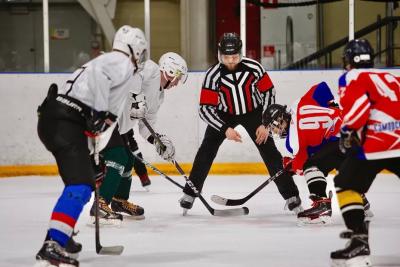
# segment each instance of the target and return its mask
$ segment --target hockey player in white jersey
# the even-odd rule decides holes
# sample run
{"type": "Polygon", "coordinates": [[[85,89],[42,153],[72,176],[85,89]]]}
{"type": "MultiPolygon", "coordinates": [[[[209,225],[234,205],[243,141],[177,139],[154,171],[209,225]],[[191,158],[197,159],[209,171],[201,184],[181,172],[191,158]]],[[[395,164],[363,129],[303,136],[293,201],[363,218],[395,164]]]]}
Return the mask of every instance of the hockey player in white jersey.
{"type": "MultiPolygon", "coordinates": [[[[133,127],[138,123],[139,131],[142,137],[150,143],[155,145],[157,151],[162,158],[166,160],[173,160],[175,153],[175,149],[171,140],[166,135],[158,134],[166,149],[162,149],[158,142],[154,142],[154,138],[136,113],[136,109],[132,109],[132,103],[128,102],[121,117],[119,118],[117,127],[114,131],[109,143],[106,148],[102,153],[104,157],[106,168],[106,175],[100,189],[100,203],[104,204],[104,209],[111,209],[114,213],[105,213],[101,221],[104,224],[119,224],[122,218],[117,215],[124,215],[128,218],[133,219],[144,219],[144,208],[129,201],[130,191],[132,180],[131,174],[134,161],[133,153],[137,153],[137,146],[133,136],[133,127]]],[[[158,65],[151,60],[146,61],[143,71],[140,73],[141,81],[140,89],[145,96],[145,101],[134,95],[130,97],[133,101],[146,106],[146,113],[144,116],[151,126],[154,127],[157,117],[157,113],[164,100],[164,91],[173,87],[186,80],[187,72],[186,62],[182,57],[175,53],[170,52],[165,54],[161,57],[158,65]]],[[[94,215],[93,207],[90,214],[94,215]]]]}
{"type": "MultiPolygon", "coordinates": [[[[61,177],[65,185],[64,189],[53,210],[44,244],[37,254],[36,258],[39,266],[79,266],[79,262],[70,255],[67,245],[71,238],[76,223],[85,204],[90,200],[91,194],[95,187],[95,173],[92,166],[87,135],[98,136],[113,124],[121,113],[129,91],[132,87],[134,79],[145,60],[147,42],[131,26],[123,26],[117,31],[112,52],[104,54],[92,60],[74,72],[61,89],[57,90],[57,85],[51,84],[47,97],[38,108],[38,134],[40,139],[45,146],[55,157],[61,177]]],[[[82,249],[78,245],[78,250],[82,249]]]]}

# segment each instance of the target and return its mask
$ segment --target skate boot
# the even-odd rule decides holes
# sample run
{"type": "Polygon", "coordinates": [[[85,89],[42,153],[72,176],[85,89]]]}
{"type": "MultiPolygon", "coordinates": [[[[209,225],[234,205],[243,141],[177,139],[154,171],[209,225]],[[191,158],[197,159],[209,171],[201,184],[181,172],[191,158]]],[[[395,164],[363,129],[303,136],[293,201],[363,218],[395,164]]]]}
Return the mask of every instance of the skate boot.
{"type": "Polygon", "coordinates": [[[128,218],[137,220],[141,220],[145,219],[144,213],[144,209],[138,205],[136,205],[126,200],[113,197],[111,204],[111,209],[115,212],[122,215],[125,215],[125,218],[128,218]]]}
{"type": "Polygon", "coordinates": [[[70,254],[70,258],[71,257],[75,259],[78,259],[79,255],[79,252],[82,251],[82,244],[78,242],[77,242],[72,238],[77,235],[77,232],[73,232],[72,236],[71,237],[67,243],[65,247],[66,252],[70,254]]]}
{"type": "Polygon", "coordinates": [[[372,266],[370,258],[370,251],[368,241],[368,234],[364,233],[356,234],[350,231],[345,231],[339,235],[343,238],[351,238],[344,249],[331,252],[331,260],[332,262],[331,267],[365,267],[372,266]]]}
{"type": "Polygon", "coordinates": [[[316,195],[310,195],[310,198],[313,202],[312,207],[301,212],[297,214],[298,219],[300,225],[313,224],[327,224],[331,223],[332,210],[331,205],[332,192],[330,192],[328,198],[320,197],[316,195]]]}
{"type": "Polygon", "coordinates": [[[179,201],[180,205],[183,209],[183,216],[185,216],[187,214],[188,210],[192,208],[195,198],[189,195],[186,194],[185,193],[179,201]]]}
{"type": "Polygon", "coordinates": [[[286,200],[286,203],[284,209],[285,210],[293,211],[296,215],[304,210],[301,205],[301,200],[299,196],[294,196],[286,200]]]}
{"type": "Polygon", "coordinates": [[[142,186],[146,191],[150,191],[151,180],[149,179],[148,174],[142,174],[144,175],[139,175],[139,178],[141,182],[142,186]]]}
{"type": "Polygon", "coordinates": [[[64,248],[59,245],[56,241],[49,240],[45,241],[42,247],[36,255],[37,265],[35,266],[53,266],[74,267],[79,267],[79,262],[68,254],[64,248]]]}
{"type": "MultiPolygon", "coordinates": [[[[99,197],[99,224],[103,226],[120,226],[124,217],[120,214],[116,213],[111,209],[103,197],[99,197]]],[[[92,206],[90,211],[90,215],[92,218],[92,225],[94,225],[95,219],[95,201],[92,206]]]]}

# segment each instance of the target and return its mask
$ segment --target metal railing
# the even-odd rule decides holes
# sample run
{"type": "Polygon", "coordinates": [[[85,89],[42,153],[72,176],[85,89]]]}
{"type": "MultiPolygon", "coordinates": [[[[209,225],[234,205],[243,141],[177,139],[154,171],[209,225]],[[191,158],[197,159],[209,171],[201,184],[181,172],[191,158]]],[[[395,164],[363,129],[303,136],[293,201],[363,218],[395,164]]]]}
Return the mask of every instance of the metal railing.
{"type": "MultiPolygon", "coordinates": [[[[377,48],[376,55],[380,58],[383,53],[386,53],[386,66],[391,67],[394,65],[394,50],[400,49],[400,47],[395,47],[394,44],[393,32],[397,26],[397,22],[400,21],[400,16],[393,16],[391,17],[386,17],[381,20],[379,16],[377,21],[355,32],[355,38],[359,38],[364,36],[372,32],[377,31],[377,41],[378,43],[377,48]],[[386,43],[385,49],[381,49],[381,28],[387,26],[386,43]]],[[[303,69],[307,68],[310,63],[314,61],[319,59],[324,58],[324,64],[318,67],[332,68],[332,52],[344,46],[348,41],[348,36],[343,38],[310,55],[307,56],[285,67],[284,69],[303,69]]]]}

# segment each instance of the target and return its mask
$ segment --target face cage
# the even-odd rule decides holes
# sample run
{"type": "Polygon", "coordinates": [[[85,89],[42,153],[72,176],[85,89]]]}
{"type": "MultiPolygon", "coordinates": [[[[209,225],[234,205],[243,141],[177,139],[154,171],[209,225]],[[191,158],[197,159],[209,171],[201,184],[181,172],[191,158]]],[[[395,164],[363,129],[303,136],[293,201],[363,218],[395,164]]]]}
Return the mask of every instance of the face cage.
{"type": "Polygon", "coordinates": [[[282,125],[285,120],[284,121],[283,117],[280,117],[275,120],[271,122],[268,126],[269,131],[269,135],[270,137],[283,139],[287,137],[288,134],[287,131],[288,126],[285,127],[285,129],[282,125]]]}
{"type": "Polygon", "coordinates": [[[181,71],[177,70],[172,80],[168,79],[171,77],[167,75],[165,70],[163,70],[162,73],[163,73],[163,77],[168,81],[167,85],[171,84],[169,83],[173,83],[177,80],[175,79],[179,79],[179,82],[177,83],[185,84],[186,81],[188,77],[188,75],[187,73],[183,74],[181,71]]]}

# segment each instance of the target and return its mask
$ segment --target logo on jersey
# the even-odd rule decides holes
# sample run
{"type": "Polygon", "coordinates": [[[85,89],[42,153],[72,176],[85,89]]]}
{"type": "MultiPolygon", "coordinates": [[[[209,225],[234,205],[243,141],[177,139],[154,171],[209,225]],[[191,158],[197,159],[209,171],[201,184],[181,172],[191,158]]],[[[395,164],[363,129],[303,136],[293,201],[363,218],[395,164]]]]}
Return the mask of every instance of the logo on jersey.
{"type": "Polygon", "coordinates": [[[373,126],[373,130],[377,132],[391,131],[395,131],[399,129],[400,129],[400,121],[393,121],[391,122],[375,124],[373,126]]]}

